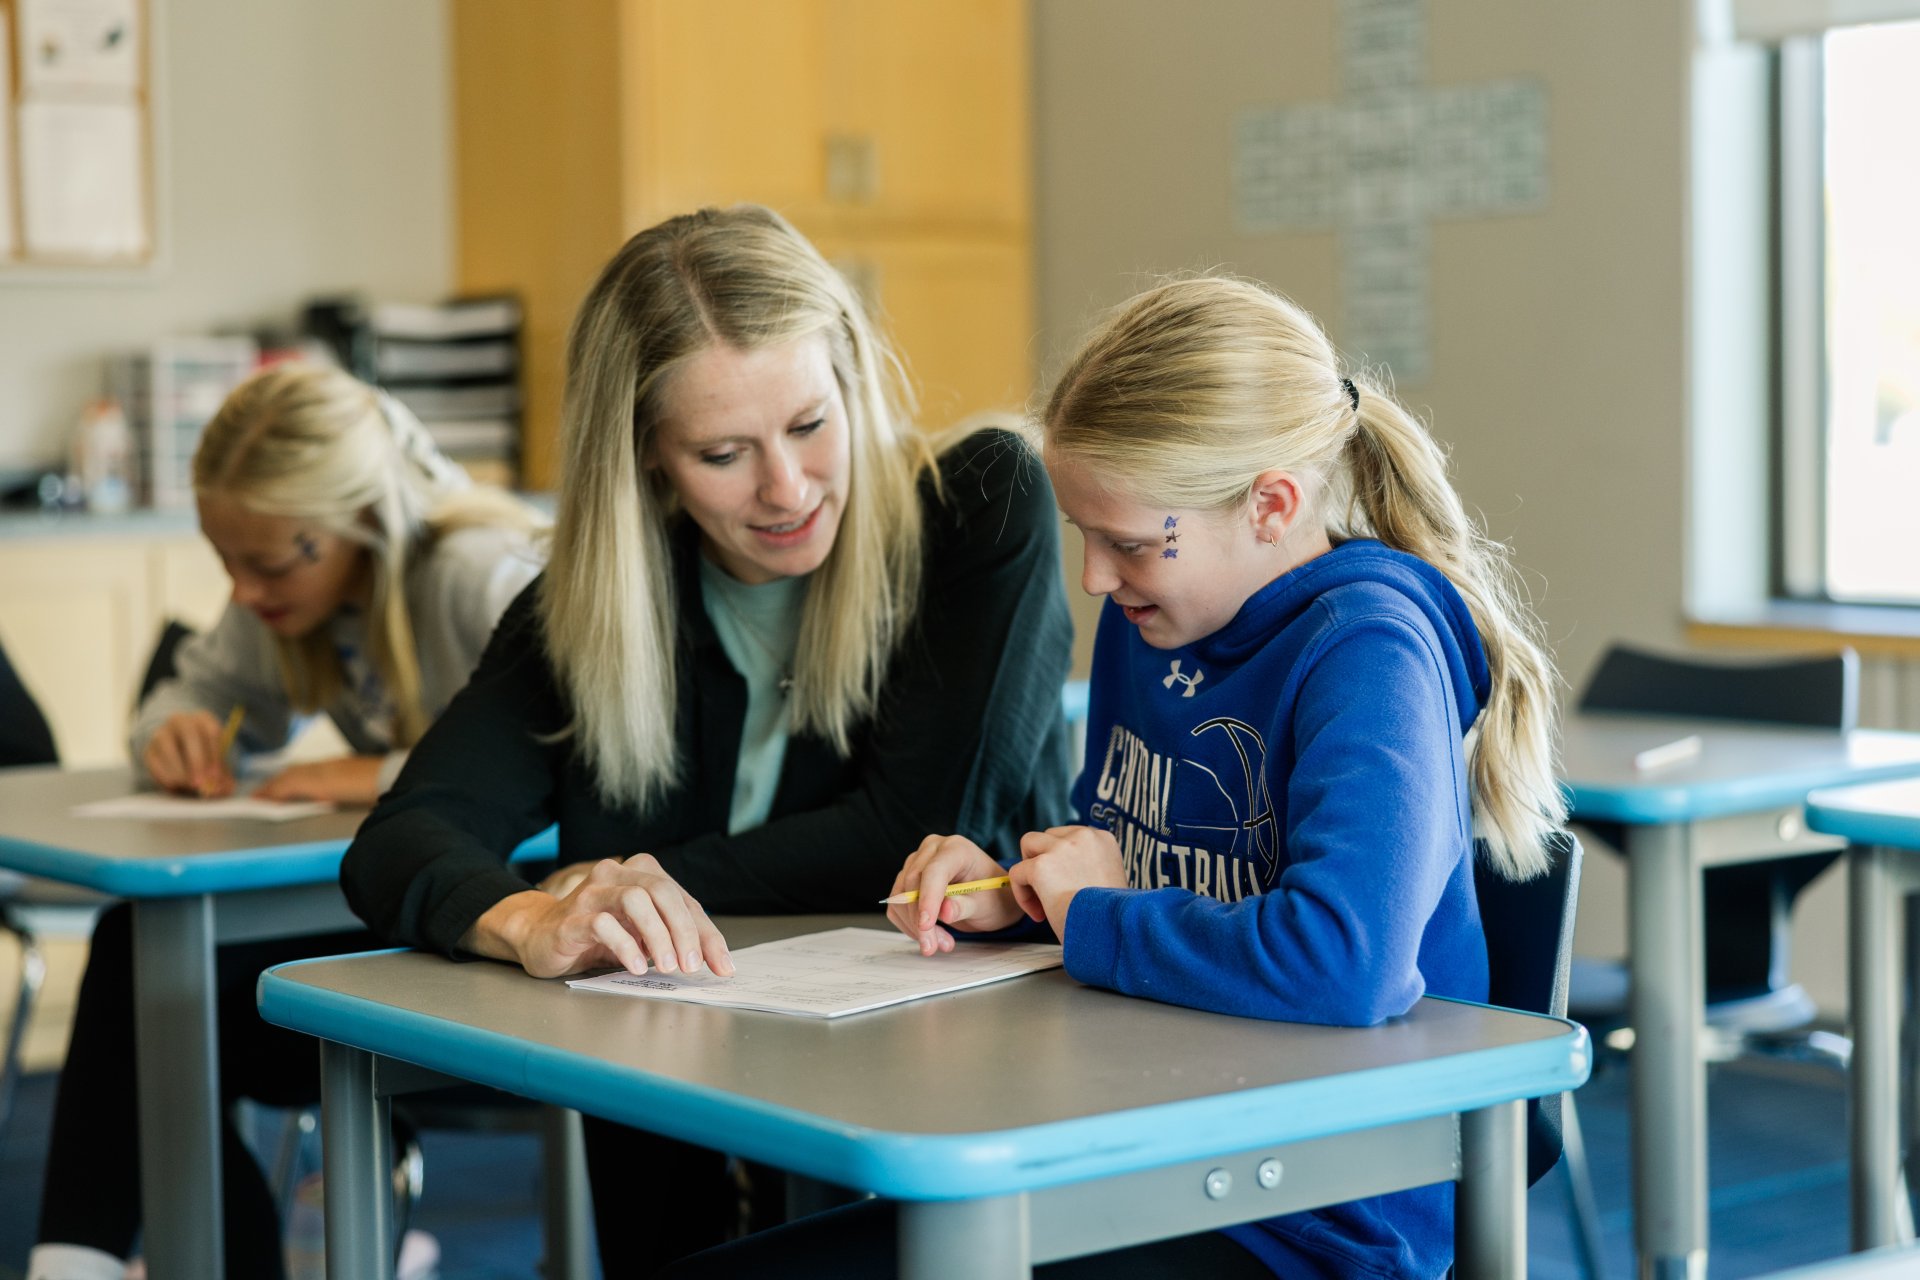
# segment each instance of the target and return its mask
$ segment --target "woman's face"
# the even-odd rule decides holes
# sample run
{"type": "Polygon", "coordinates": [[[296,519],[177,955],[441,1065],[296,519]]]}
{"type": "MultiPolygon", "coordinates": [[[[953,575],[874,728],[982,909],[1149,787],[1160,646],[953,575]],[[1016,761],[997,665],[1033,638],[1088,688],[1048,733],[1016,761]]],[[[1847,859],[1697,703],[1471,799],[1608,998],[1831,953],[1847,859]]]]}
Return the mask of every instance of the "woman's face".
{"type": "Polygon", "coordinates": [[[200,526],[233,583],[232,602],[251,611],[276,634],[289,639],[305,635],[326,622],[343,605],[362,602],[368,585],[368,550],[362,545],[323,528],[317,521],[254,512],[225,496],[204,492],[197,497],[200,526]]]}
{"type": "Polygon", "coordinates": [[[683,507],[702,530],[704,551],[714,563],[741,582],[756,584],[813,572],[830,554],[844,509],[851,470],[848,420],[824,335],[817,334],[786,344],[745,351],[721,343],[705,349],[680,369],[664,389],[660,414],[644,462],[667,477],[683,507]]]}

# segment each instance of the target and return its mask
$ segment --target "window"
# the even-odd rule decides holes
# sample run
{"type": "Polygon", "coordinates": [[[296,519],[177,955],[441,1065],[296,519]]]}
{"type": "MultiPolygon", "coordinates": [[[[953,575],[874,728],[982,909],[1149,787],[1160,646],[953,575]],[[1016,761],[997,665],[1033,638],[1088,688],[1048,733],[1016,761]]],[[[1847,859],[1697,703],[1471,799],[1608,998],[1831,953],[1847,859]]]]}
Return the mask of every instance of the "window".
{"type": "Polygon", "coordinates": [[[1913,122],[1920,119],[1920,21],[1844,28],[1782,44],[1779,63],[1779,311],[1778,586],[1787,596],[1843,602],[1920,605],[1920,147],[1913,141],[1913,122]]]}

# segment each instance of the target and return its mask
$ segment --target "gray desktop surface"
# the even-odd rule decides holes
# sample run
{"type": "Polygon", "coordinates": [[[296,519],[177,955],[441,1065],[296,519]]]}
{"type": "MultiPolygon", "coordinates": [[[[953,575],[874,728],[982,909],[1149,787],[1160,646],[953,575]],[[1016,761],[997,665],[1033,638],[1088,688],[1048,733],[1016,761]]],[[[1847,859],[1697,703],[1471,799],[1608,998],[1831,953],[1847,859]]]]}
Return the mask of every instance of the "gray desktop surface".
{"type": "Polygon", "coordinates": [[[130,897],[171,896],[333,881],[341,855],[367,811],[357,808],[283,822],[225,819],[162,821],[75,817],[74,806],[131,794],[138,786],[133,770],[126,766],[70,771],[51,766],[0,771],[0,866],[130,897]]]}
{"type": "MultiPolygon", "coordinates": [[[[1586,1077],[1585,1033],[1564,1022],[1455,1002],[1424,999],[1411,1014],[1375,1028],[1327,1028],[1222,1016],[1084,987],[1060,969],[831,1021],[570,990],[497,963],[456,964],[418,952],[390,953],[283,965],[262,978],[262,1008],[266,1018],[380,1054],[677,1136],[697,1138],[721,1110],[738,1130],[719,1140],[744,1153],[896,1195],[914,1195],[928,1167],[958,1159],[975,1167],[968,1188],[1037,1186],[1164,1159],[1181,1151],[1229,1150],[1250,1106],[1268,1112],[1239,1146],[1307,1138],[1569,1087],[1586,1077]],[[1276,1117],[1276,1089],[1288,1096],[1276,1117]]],[[[877,917],[726,918],[721,924],[733,946],[848,924],[881,926],[877,917]]]]}
{"type": "Polygon", "coordinates": [[[1920,774],[1920,734],[1867,730],[1845,732],[1716,720],[1583,712],[1564,721],[1561,773],[1576,818],[1644,824],[1680,822],[1799,804],[1810,789],[1920,774]],[[1691,759],[1648,770],[1635,769],[1636,754],[1697,734],[1703,749],[1691,759]]]}

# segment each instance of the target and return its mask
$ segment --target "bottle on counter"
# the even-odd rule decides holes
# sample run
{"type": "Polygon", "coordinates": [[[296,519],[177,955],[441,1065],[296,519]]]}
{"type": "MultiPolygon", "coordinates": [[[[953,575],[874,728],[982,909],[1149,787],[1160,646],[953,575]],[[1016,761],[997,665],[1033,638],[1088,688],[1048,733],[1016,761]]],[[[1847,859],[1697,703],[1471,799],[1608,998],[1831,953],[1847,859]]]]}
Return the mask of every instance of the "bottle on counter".
{"type": "Polygon", "coordinates": [[[99,397],[86,405],[75,428],[71,452],[71,473],[77,477],[85,504],[90,511],[105,514],[125,512],[132,503],[133,438],[125,415],[117,400],[99,397]]]}

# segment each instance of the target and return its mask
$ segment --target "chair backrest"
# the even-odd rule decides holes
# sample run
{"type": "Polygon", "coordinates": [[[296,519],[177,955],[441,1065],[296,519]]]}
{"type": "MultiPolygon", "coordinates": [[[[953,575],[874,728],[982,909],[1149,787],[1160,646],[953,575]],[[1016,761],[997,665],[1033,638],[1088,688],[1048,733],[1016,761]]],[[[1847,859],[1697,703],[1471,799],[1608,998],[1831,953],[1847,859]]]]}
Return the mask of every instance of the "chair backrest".
{"type": "Polygon", "coordinates": [[[13,667],[4,650],[0,647],[0,767],[58,764],[58,752],[50,727],[40,708],[13,667]]]}
{"type": "Polygon", "coordinates": [[[177,673],[177,654],[181,644],[195,635],[194,630],[176,619],[168,619],[161,630],[142,677],[135,703],[135,709],[164,680],[172,679],[177,673]]]}
{"type": "Polygon", "coordinates": [[[1850,730],[1856,724],[1858,703],[1858,658],[1852,650],[1815,658],[1733,663],[1656,654],[1617,644],[1608,650],[1580,697],[1581,710],[1634,712],[1784,724],[1850,730]]]}
{"type": "MultiPolygon", "coordinates": [[[[1583,849],[1577,837],[1565,830],[1552,833],[1547,841],[1551,869],[1537,878],[1518,882],[1504,879],[1476,857],[1475,872],[1476,895],[1487,944],[1490,1004],[1557,1017],[1565,1017],[1583,849]]],[[[1528,1182],[1538,1181],[1560,1158],[1562,1147],[1560,1094],[1528,1103],[1528,1182]]]]}

